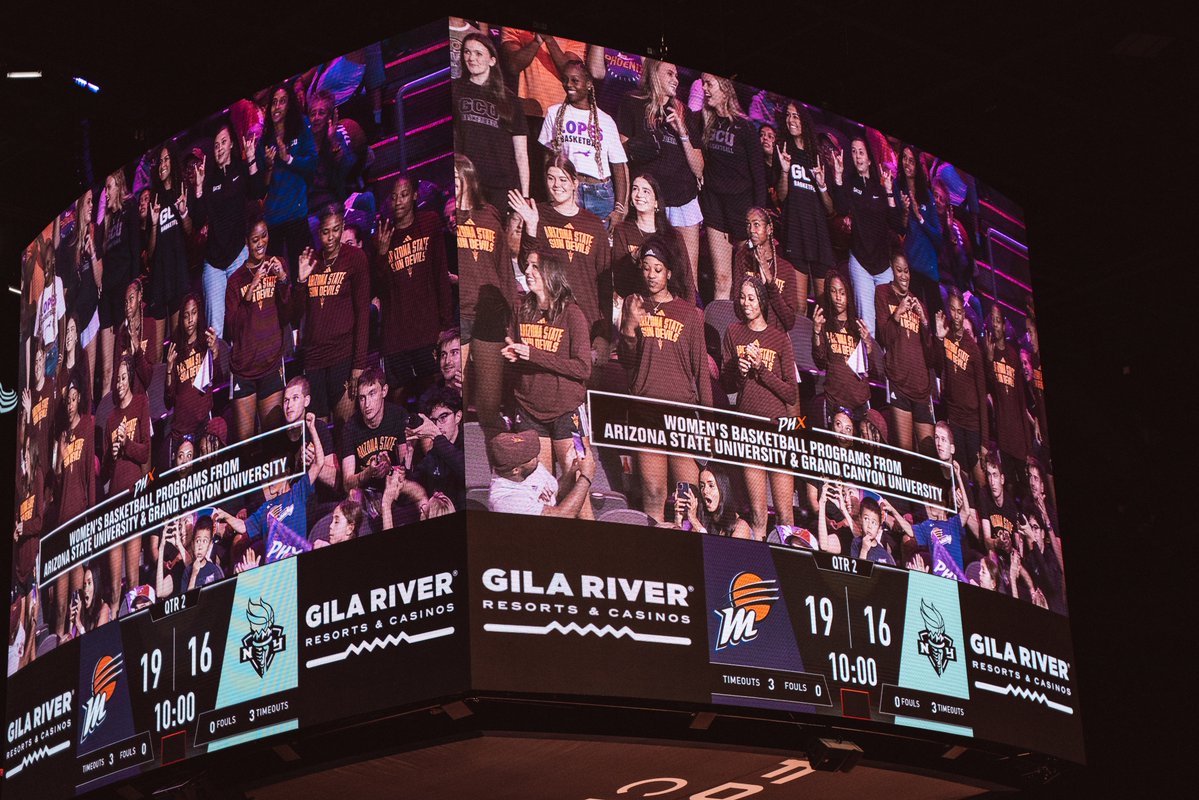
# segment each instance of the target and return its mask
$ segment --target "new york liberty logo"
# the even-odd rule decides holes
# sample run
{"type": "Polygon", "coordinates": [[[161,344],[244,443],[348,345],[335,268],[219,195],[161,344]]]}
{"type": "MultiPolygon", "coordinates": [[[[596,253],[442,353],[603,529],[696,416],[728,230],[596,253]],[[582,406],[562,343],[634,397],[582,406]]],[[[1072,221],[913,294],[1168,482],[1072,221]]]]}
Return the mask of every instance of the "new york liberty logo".
{"type": "Polygon", "coordinates": [[[717,639],[716,650],[754,640],[758,634],[757,625],[766,619],[778,597],[777,580],[765,580],[752,572],[741,572],[733,578],[729,585],[728,606],[714,611],[720,622],[717,639]]]}
{"type": "Polygon", "coordinates": [[[938,676],[942,675],[950,663],[957,660],[956,649],[953,639],[945,631],[945,621],[933,603],[927,603],[921,598],[920,610],[925,626],[918,634],[918,652],[927,657],[938,676]]]}
{"type": "Polygon", "coordinates": [[[259,676],[263,677],[271,665],[277,653],[282,652],[286,649],[286,637],[283,627],[275,624],[275,614],[272,606],[261,599],[257,602],[251,600],[247,600],[246,618],[250,625],[250,631],[241,640],[240,663],[250,662],[259,676]]]}

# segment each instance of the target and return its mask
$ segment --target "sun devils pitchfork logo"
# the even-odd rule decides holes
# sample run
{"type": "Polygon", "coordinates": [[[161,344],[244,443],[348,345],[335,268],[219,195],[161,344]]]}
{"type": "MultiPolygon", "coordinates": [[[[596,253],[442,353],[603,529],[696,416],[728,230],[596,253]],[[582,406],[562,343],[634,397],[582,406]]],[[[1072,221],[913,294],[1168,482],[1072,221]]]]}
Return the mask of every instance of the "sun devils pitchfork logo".
{"type": "Polygon", "coordinates": [[[918,653],[927,656],[938,676],[942,675],[949,663],[956,660],[956,648],[953,640],[945,631],[945,621],[933,603],[927,603],[921,598],[920,611],[926,627],[918,633],[918,653]]]}
{"type": "Polygon", "coordinates": [[[257,602],[251,600],[247,601],[246,617],[250,625],[250,631],[241,640],[240,663],[250,662],[260,677],[264,677],[265,673],[271,665],[276,654],[286,649],[286,637],[283,627],[275,624],[275,616],[273,607],[261,599],[257,602]]]}
{"type": "Polygon", "coordinates": [[[728,607],[714,611],[720,622],[717,639],[716,650],[755,639],[758,633],[756,624],[766,619],[778,597],[777,580],[765,580],[752,572],[741,572],[732,579],[729,586],[728,607]]]}

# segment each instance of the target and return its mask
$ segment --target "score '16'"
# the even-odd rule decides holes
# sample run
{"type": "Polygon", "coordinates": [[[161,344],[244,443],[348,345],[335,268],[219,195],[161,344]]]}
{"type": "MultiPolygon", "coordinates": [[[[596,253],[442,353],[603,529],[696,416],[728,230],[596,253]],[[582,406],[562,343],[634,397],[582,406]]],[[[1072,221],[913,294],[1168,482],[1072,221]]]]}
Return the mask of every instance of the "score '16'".
{"type": "MultiPolygon", "coordinates": [[[[209,643],[210,633],[205,631],[201,642],[196,635],[189,638],[187,646],[190,653],[190,672],[193,677],[210,671],[212,666],[213,654],[209,643]]],[[[161,675],[163,657],[161,649],[157,648],[141,656],[140,663],[143,674],[143,693],[158,688],[161,675]]]]}
{"type": "MultiPolygon", "coordinates": [[[[817,597],[810,595],[805,598],[805,605],[809,611],[812,635],[818,635],[829,636],[834,618],[834,609],[832,600],[827,597],[817,597]],[[820,630],[819,622],[823,622],[823,630],[820,630]]],[[[890,627],[886,620],[886,608],[880,608],[877,623],[875,619],[873,605],[867,605],[862,611],[866,619],[870,645],[879,644],[885,647],[889,646],[891,642],[891,632],[890,627]]]]}

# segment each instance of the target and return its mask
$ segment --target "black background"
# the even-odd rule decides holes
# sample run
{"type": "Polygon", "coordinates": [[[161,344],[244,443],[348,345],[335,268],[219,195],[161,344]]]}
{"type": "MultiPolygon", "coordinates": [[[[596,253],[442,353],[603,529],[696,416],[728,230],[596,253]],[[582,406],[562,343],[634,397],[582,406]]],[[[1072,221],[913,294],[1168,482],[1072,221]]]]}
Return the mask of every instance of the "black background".
{"type": "MultiPolygon", "coordinates": [[[[1183,786],[1177,736],[1193,716],[1192,666],[1183,654],[1194,637],[1193,592],[1181,540],[1191,515],[1181,492],[1194,426],[1190,313],[1197,283],[1194,268],[1194,117],[1188,76],[1196,73],[1196,28],[1181,4],[1040,5],[1036,8],[930,0],[877,6],[817,0],[798,3],[728,3],[701,10],[681,0],[623,0],[571,5],[538,0],[507,3],[466,0],[452,4],[467,15],[528,25],[552,23],[557,31],[641,53],[666,36],[670,59],[790,94],[915,142],[998,188],[1025,208],[1041,328],[1073,629],[1091,769],[1051,784],[1038,795],[1108,797],[1160,793],[1183,786]]],[[[44,2],[6,9],[0,51],[6,69],[42,68],[48,78],[20,85],[0,79],[0,259],[8,285],[17,282],[20,249],[81,190],[83,121],[87,119],[95,173],[100,174],[233,99],[334,54],[419,23],[410,6],[369,0],[358,5],[135,2],[86,8],[44,2]],[[81,74],[104,89],[95,97],[69,84],[69,75],[81,74]]],[[[0,453],[14,454],[14,417],[3,417],[0,453]]],[[[15,346],[16,296],[0,319],[15,346]]],[[[16,369],[6,360],[0,382],[13,387],[16,369]]],[[[0,510],[9,518],[10,493],[0,493],[0,510]]]]}

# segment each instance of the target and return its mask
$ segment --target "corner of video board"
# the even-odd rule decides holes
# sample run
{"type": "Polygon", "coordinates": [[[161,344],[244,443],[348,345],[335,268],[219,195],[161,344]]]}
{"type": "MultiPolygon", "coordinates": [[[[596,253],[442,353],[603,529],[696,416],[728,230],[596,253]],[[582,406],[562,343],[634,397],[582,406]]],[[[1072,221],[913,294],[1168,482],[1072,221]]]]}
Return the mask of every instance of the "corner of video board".
{"type": "Polygon", "coordinates": [[[472,412],[466,430],[470,543],[473,688],[672,700],[906,726],[909,732],[1021,745],[1073,761],[1083,760],[1058,519],[1025,225],[1021,209],[959,167],[907,141],[787,96],[680,65],[542,32],[463,30],[463,79],[454,85],[461,326],[472,412]]]}
{"type": "Polygon", "coordinates": [[[1024,746],[1079,762],[1082,755],[1034,306],[1021,210],[961,170],[913,146],[798,101],[683,67],[568,39],[450,18],[347,53],[242,99],[99,179],[48,225],[22,255],[16,488],[4,777],[12,796],[72,796],[250,740],[474,688],[660,698],[870,720],[1024,746]],[[575,665],[556,686],[528,684],[527,665],[548,655],[575,665]],[[403,683],[362,686],[361,670],[409,676],[403,683]],[[610,668],[630,657],[648,665],[636,680],[610,668]],[[583,549],[563,533],[577,531],[615,546],[583,549]]]}

